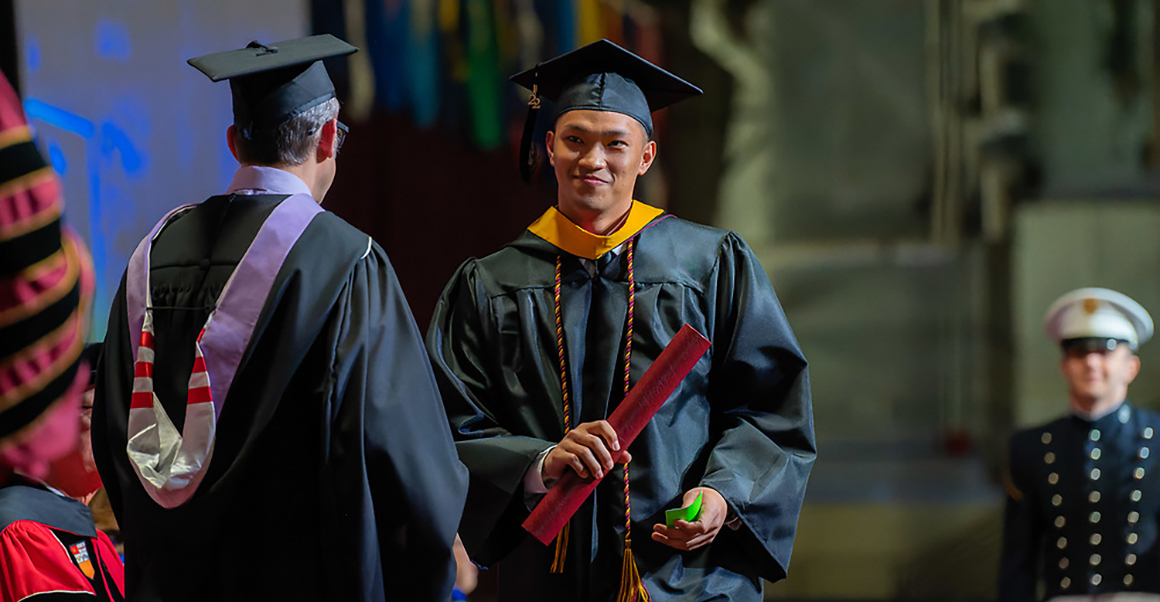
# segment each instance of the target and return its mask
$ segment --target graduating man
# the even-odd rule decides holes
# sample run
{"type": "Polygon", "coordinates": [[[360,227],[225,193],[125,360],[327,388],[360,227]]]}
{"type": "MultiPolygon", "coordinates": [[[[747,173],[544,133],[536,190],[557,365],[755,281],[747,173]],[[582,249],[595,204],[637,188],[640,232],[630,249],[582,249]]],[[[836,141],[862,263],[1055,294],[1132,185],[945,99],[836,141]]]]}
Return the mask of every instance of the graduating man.
{"type": "Polygon", "coordinates": [[[460,456],[472,476],[460,533],[472,559],[488,566],[499,561],[499,598],[506,601],[714,600],[761,601],[764,578],[777,581],[786,574],[807,478],[815,457],[807,367],[763,267],[737,234],[680,220],[632,199],[635,180],[647,171],[657,154],[650,113],[701,90],[605,40],[537,65],[512,80],[555,102],[556,115],[545,145],[559,185],[557,203],[516,240],[490,256],[462,264],[440,298],[427,340],[460,456]],[[686,322],[710,339],[713,344],[632,445],[630,464],[614,468],[609,451],[620,449],[616,434],[605,419],[686,322]],[[566,470],[603,480],[549,549],[527,535],[520,525],[538,499],[566,470]],[[701,516],[666,526],[663,511],[692,505],[701,496],[701,516]]]}
{"type": "Polygon", "coordinates": [[[1133,406],[1126,394],[1141,365],[1135,351],[1153,335],[1153,320],[1139,304],[1117,291],[1087,287],[1064,294],[1048,310],[1044,326],[1049,337],[1062,347],[1060,367],[1069,389],[1070,414],[1045,425],[1017,432],[1010,441],[1010,476],[998,594],[1002,602],[1029,602],[1035,600],[1160,600],[1160,552],[1157,517],[1160,512],[1160,480],[1156,480],[1155,456],[1150,452],[1160,430],[1160,414],[1133,406]]]}
{"type": "Polygon", "coordinates": [[[383,600],[446,601],[450,595],[454,570],[451,550],[466,489],[466,471],[457,460],[423,344],[386,254],[370,238],[319,206],[335,175],[335,159],[344,137],[333,86],[321,59],[349,54],[356,49],[326,34],[192,59],[190,63],[214,80],[230,79],[235,117],[226,141],[241,165],[226,194],[170,212],[136,248],[111,311],[95,407],[94,448],[126,544],[126,596],[131,600],[383,600]]]}

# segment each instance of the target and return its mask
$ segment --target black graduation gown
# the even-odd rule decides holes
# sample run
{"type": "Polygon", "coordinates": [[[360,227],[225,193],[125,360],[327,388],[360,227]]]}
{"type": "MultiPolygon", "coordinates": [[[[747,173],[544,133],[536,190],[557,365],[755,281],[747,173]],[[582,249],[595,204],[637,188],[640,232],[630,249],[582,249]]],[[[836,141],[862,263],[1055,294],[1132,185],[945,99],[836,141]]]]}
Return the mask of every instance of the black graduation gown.
{"type": "MultiPolygon", "coordinates": [[[[713,345],[634,443],[630,468],[634,556],[654,600],[761,600],[762,580],[785,577],[807,480],[815,455],[807,366],[763,268],[737,234],[661,216],[640,232],[635,254],[636,306],[631,373],[634,384],[685,322],[708,337],[713,345]],[[702,484],[718,490],[741,519],[739,530],[723,529],[712,545],[685,554],[655,542],[649,536],[667,509],[681,507],[684,492],[702,484]]],[[[487,566],[499,561],[500,600],[527,601],[612,600],[618,591],[624,542],[624,512],[621,467],[616,467],[573,518],[565,574],[549,575],[552,550],[527,535],[520,524],[528,514],[522,479],[539,453],[564,437],[553,299],[555,257],[563,251],[527,231],[521,237],[488,258],[467,261],[452,278],[439,301],[427,339],[460,456],[472,476],[460,534],[472,559],[487,566]]],[[[625,253],[603,256],[593,278],[574,255],[563,254],[561,302],[574,425],[607,417],[623,397],[623,360],[628,292],[625,253]]]]}
{"type": "MultiPolygon", "coordinates": [[[[289,253],[275,281],[219,419],[216,444],[206,477],[191,500],[169,511],[154,503],[139,483],[126,454],[128,412],[133,383],[135,342],[129,340],[124,279],[112,306],[97,387],[92,438],[95,455],[125,540],[127,597],[132,600],[448,600],[454,572],[451,548],[466,491],[466,474],[455,453],[421,338],[385,253],[364,234],[329,212],[316,215],[289,253]]],[[[208,313],[187,308],[210,307],[266,217],[283,196],[213,197],[165,227],[153,248],[151,270],[156,336],[155,390],[176,427],[182,429],[187,386],[194,358],[193,342],[208,313]]]]}

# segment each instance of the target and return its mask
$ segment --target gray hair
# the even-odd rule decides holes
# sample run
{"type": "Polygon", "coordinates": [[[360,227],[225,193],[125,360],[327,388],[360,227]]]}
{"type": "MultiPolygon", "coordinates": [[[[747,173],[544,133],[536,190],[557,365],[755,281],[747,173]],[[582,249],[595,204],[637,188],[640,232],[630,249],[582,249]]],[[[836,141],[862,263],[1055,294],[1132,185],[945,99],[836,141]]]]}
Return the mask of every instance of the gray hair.
{"type": "Polygon", "coordinates": [[[296,166],[305,162],[313,155],[320,139],[322,126],[326,123],[337,118],[339,111],[339,101],[334,97],[277,125],[271,132],[251,132],[248,137],[236,130],[235,143],[239,151],[240,158],[243,162],[266,165],[283,165],[296,166]]]}

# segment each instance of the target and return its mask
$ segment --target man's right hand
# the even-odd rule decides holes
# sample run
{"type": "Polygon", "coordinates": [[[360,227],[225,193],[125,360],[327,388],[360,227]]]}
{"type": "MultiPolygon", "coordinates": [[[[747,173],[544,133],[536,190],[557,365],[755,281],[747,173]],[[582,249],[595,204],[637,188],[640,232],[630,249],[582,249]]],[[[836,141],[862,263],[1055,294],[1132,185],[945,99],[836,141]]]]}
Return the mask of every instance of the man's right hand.
{"type": "MultiPolygon", "coordinates": [[[[545,483],[553,482],[561,477],[566,467],[571,467],[582,478],[593,476],[598,479],[602,478],[605,472],[612,469],[613,463],[612,453],[620,451],[620,447],[616,433],[607,421],[601,420],[581,424],[570,431],[558,445],[549,452],[543,463],[542,476],[545,483]]],[[[625,449],[623,455],[619,460],[622,464],[631,462],[631,455],[625,449]]]]}

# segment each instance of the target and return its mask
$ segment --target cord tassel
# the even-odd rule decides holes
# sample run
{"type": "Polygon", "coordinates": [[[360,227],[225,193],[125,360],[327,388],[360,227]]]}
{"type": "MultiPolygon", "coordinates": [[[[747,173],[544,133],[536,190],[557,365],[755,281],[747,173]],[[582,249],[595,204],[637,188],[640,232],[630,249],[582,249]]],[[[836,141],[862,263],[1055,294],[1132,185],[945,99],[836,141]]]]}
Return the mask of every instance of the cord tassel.
{"type": "MultiPolygon", "coordinates": [[[[562,396],[563,422],[563,430],[566,435],[571,429],[570,400],[565,357],[560,299],[561,299],[561,257],[557,255],[555,268],[554,299],[554,314],[557,332],[557,346],[562,396]]],[[[556,537],[554,558],[549,571],[554,574],[563,574],[567,551],[570,529],[570,520],[556,537]]]]}
{"type": "Polygon", "coordinates": [[[630,547],[626,547],[624,555],[620,589],[617,598],[617,602],[651,602],[651,597],[640,576],[630,547]]]}
{"type": "MultiPolygon", "coordinates": [[[[631,516],[629,465],[626,461],[623,465],[623,484],[625,515],[625,547],[622,568],[621,582],[617,602],[651,602],[651,597],[641,578],[633,556],[631,541],[632,520],[631,516]]],[[[628,282],[628,308],[626,320],[627,333],[624,358],[624,390],[626,397],[631,387],[630,371],[634,330],[635,298],[634,238],[628,242],[626,252],[628,282]]]]}
{"type": "MultiPolygon", "coordinates": [[[[624,463],[623,485],[625,512],[625,544],[620,585],[617,602],[651,602],[651,597],[643,582],[633,556],[631,541],[631,526],[630,485],[628,463],[624,463]]],[[[571,430],[570,400],[564,349],[561,304],[562,277],[561,272],[561,256],[556,256],[555,279],[553,295],[556,327],[558,357],[560,372],[564,426],[565,435],[571,430]]],[[[631,387],[631,364],[635,306],[635,276],[634,261],[635,237],[627,242],[626,251],[628,286],[628,309],[626,319],[627,337],[624,356],[624,391],[626,396],[631,387]]],[[[551,573],[559,574],[564,572],[570,529],[570,521],[556,538],[554,556],[550,569],[551,573]]]]}
{"type": "Polygon", "coordinates": [[[550,568],[550,572],[554,574],[560,574],[564,572],[564,566],[566,558],[570,531],[570,522],[568,522],[557,536],[555,542],[555,549],[553,562],[550,568]]]}

